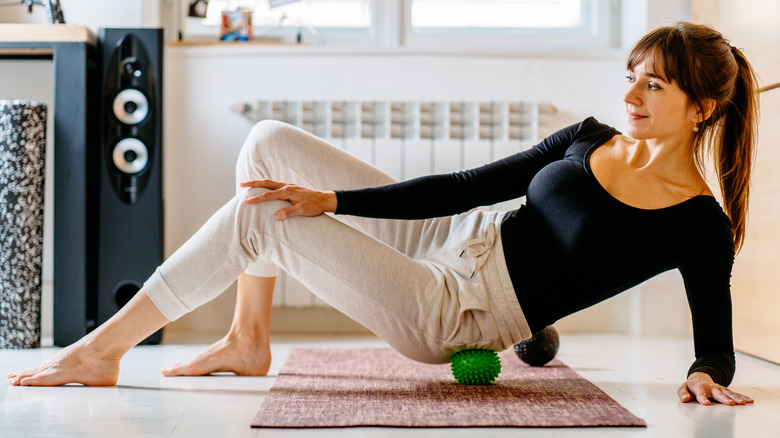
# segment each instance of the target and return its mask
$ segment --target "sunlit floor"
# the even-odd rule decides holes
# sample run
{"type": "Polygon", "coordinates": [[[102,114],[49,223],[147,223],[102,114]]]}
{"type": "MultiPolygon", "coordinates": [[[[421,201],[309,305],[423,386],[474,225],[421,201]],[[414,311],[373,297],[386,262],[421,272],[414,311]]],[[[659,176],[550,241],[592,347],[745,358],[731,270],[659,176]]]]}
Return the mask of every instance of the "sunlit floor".
{"type": "MultiPolygon", "coordinates": [[[[326,347],[372,347],[385,345],[380,341],[367,337],[275,337],[273,349],[274,360],[270,377],[252,378],[225,375],[193,378],[165,378],[158,373],[161,367],[190,358],[202,350],[211,339],[186,340],[169,337],[164,345],[136,347],[124,358],[118,387],[94,388],[75,386],[50,388],[10,387],[4,379],[0,382],[0,437],[221,437],[297,437],[314,435],[321,437],[371,437],[375,436],[432,437],[516,436],[531,437],[715,437],[780,437],[780,366],[738,354],[738,371],[732,388],[756,398],[755,405],[734,407],[679,404],[675,391],[684,378],[692,357],[692,341],[684,338],[644,338],[604,335],[562,335],[559,358],[649,424],[647,428],[501,429],[411,429],[389,428],[303,429],[251,429],[249,425],[280,369],[290,348],[326,347]]],[[[0,371],[2,375],[34,366],[54,354],[54,347],[34,350],[0,350],[0,371]]]]}

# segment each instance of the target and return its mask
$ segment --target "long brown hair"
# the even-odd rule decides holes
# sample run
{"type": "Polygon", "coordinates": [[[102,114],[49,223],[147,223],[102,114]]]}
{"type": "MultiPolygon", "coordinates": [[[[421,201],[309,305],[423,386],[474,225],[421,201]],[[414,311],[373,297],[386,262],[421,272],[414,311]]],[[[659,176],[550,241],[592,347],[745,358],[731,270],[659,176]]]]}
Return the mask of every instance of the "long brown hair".
{"type": "Polygon", "coordinates": [[[684,22],[679,22],[672,26],[658,28],[652,31],[635,44],[628,57],[627,66],[629,70],[646,59],[651,59],[655,64],[655,72],[660,75],[668,82],[675,81],[692,103],[703,113],[705,99],[715,100],[715,109],[710,117],[697,125],[699,131],[694,133],[694,158],[699,169],[703,172],[708,154],[712,156],[722,195],[725,210],[730,218],[736,249],[740,250],[745,238],[750,188],[750,180],[754,158],[758,119],[757,77],[741,50],[732,47],[722,34],[707,26],[684,22]]]}

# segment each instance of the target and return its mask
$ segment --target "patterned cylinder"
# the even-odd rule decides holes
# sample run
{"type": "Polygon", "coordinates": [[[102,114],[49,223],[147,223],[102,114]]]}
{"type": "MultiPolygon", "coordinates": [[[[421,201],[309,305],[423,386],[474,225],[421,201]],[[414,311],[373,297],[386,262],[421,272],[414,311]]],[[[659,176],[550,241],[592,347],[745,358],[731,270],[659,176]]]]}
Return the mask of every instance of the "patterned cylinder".
{"type": "Polygon", "coordinates": [[[46,106],[37,102],[16,100],[0,100],[0,348],[35,348],[40,346],[41,330],[42,260],[46,106]]]}

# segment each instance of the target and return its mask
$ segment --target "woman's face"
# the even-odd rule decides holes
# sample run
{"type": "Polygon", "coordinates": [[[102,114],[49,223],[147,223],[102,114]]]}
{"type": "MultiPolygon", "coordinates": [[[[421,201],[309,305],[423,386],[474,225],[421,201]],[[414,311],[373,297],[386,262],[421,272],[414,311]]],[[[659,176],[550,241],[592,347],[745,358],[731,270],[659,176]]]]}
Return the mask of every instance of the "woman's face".
{"type": "Polygon", "coordinates": [[[653,70],[653,62],[646,57],[642,62],[634,66],[633,70],[628,72],[628,82],[624,96],[628,120],[626,134],[635,139],[666,141],[671,140],[683,141],[688,140],[692,136],[697,114],[686,95],[674,81],[668,82],[653,70]]]}

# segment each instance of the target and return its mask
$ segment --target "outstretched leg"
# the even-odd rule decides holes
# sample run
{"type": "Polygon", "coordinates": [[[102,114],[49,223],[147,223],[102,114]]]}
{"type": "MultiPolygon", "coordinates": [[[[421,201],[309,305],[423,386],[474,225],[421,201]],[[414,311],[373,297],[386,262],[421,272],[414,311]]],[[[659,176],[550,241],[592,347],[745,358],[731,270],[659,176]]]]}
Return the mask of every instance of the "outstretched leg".
{"type": "Polygon", "coordinates": [[[266,376],[271,363],[270,338],[270,320],[275,277],[257,277],[244,273],[238,279],[236,307],[232,324],[228,334],[190,361],[162,370],[165,376],[198,376],[218,372],[232,372],[238,375],[255,376],[266,376]]]}
{"type": "Polygon", "coordinates": [[[157,308],[147,294],[142,288],[122,309],[105,323],[72,345],[62,350],[48,362],[41,366],[21,373],[8,375],[9,383],[15,386],[55,386],[70,383],[79,383],[92,386],[114,386],[118,380],[120,359],[134,346],[170,322],[157,308]]]}
{"type": "MultiPolygon", "coordinates": [[[[64,350],[44,366],[10,377],[11,383],[17,385],[57,385],[73,382],[95,385],[116,384],[119,359],[133,346],[163,326],[220,294],[255,261],[262,260],[284,268],[327,302],[375,332],[403,354],[423,362],[445,362],[451,353],[463,348],[504,348],[514,339],[501,339],[492,318],[484,312],[489,308],[479,276],[472,276],[474,261],[458,255],[486,223],[495,221],[496,217],[478,213],[431,222],[418,222],[390,235],[388,240],[373,237],[359,226],[354,228],[326,215],[310,218],[294,217],[279,223],[272,219],[274,211],[289,204],[277,200],[252,206],[243,202],[244,197],[258,194],[255,188],[233,198],[159,268],[135,297],[112,318],[85,338],[64,350]],[[432,260],[421,260],[406,251],[417,248],[437,251],[432,260]],[[411,244],[405,248],[404,239],[411,244]]],[[[321,154],[314,157],[322,162],[329,159],[339,161],[329,164],[337,168],[351,157],[321,154]]],[[[349,165],[340,175],[351,175],[349,165]]],[[[271,130],[270,135],[280,134],[279,130],[271,130]]]]}

